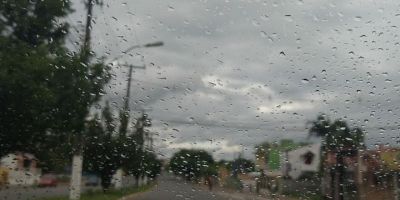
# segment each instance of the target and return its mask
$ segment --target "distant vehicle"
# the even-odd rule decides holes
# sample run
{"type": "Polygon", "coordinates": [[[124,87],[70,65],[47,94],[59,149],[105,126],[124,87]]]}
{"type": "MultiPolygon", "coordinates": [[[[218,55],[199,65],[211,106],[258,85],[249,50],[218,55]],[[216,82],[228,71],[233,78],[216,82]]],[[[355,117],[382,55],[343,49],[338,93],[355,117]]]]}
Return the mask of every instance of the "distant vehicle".
{"type": "Polygon", "coordinates": [[[57,177],[53,174],[46,174],[42,176],[39,181],[38,184],[39,187],[56,187],[58,183],[57,177]]]}
{"type": "Polygon", "coordinates": [[[85,183],[86,186],[98,186],[100,181],[99,177],[98,177],[94,175],[91,175],[87,177],[85,183]]]}

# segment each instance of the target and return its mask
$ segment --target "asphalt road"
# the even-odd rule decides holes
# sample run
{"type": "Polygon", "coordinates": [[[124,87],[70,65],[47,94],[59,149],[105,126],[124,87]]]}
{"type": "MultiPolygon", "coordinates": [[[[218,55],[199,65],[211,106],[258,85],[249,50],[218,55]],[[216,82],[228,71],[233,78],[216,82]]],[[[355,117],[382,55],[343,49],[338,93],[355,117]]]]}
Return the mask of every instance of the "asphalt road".
{"type": "Polygon", "coordinates": [[[159,177],[157,185],[149,191],[132,196],[129,200],[177,200],[181,199],[188,200],[188,199],[193,200],[203,200],[222,199],[215,195],[213,192],[209,192],[206,188],[202,188],[193,185],[182,180],[179,180],[172,176],[168,176],[164,175],[159,177]]]}
{"type": "MultiPolygon", "coordinates": [[[[36,200],[41,198],[50,197],[65,196],[69,195],[69,186],[67,185],[60,185],[57,187],[47,187],[43,188],[33,187],[21,187],[23,186],[17,187],[1,188],[0,191],[0,200],[36,200]]],[[[85,189],[83,190],[87,189],[89,188],[83,188],[85,189]]]]}
{"type": "Polygon", "coordinates": [[[209,191],[205,185],[195,185],[179,179],[173,176],[165,174],[158,178],[157,184],[151,190],[142,193],[134,194],[124,200],[260,200],[271,199],[292,200],[294,199],[279,196],[278,198],[270,197],[267,193],[263,192],[259,196],[253,193],[232,191],[233,190],[227,190],[220,187],[214,187],[212,191],[209,191]]]}
{"type": "MultiPolygon", "coordinates": [[[[229,191],[222,191],[221,188],[214,188],[213,191],[209,191],[206,186],[193,185],[193,184],[169,175],[162,175],[158,180],[157,184],[150,190],[146,192],[135,194],[127,199],[130,200],[229,200],[239,200],[260,199],[254,197],[254,196],[242,193],[233,193],[229,191]]],[[[0,188],[0,200],[35,200],[46,197],[67,196],[69,193],[69,189],[67,185],[62,185],[52,188],[22,187],[0,188]]],[[[82,190],[87,190],[87,187],[82,190]]]]}

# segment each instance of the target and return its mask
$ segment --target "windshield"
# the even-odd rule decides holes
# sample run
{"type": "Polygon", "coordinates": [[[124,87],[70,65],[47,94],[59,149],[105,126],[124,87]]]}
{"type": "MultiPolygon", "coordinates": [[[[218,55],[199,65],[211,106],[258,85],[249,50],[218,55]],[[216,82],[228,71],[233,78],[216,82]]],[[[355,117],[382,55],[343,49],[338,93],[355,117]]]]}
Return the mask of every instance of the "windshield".
{"type": "Polygon", "coordinates": [[[288,0],[204,0],[196,1],[174,0],[169,1],[151,0],[117,1],[107,0],[12,0],[0,2],[0,199],[36,199],[40,200],[101,198],[174,199],[399,199],[400,134],[398,121],[400,80],[397,55],[399,51],[398,30],[400,15],[398,3],[394,1],[340,0],[336,1],[288,0]],[[57,183],[39,183],[40,178],[57,178],[57,183]]]}

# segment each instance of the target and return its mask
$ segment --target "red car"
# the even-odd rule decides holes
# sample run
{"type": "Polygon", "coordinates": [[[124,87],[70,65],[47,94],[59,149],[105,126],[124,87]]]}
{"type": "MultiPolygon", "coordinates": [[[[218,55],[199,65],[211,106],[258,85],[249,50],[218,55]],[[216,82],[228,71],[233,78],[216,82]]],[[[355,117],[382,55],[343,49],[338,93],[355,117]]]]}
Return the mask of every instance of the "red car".
{"type": "Polygon", "coordinates": [[[58,183],[57,178],[54,174],[46,174],[42,176],[41,177],[39,181],[38,184],[39,187],[56,187],[58,183]]]}

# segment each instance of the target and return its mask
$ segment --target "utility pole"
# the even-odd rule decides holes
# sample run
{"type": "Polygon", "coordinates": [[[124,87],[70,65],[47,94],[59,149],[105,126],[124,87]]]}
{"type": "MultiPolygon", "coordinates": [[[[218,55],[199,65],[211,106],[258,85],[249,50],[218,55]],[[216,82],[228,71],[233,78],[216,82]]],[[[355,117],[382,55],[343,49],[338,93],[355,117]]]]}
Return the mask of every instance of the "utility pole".
{"type": "Polygon", "coordinates": [[[82,61],[86,64],[88,64],[89,60],[90,49],[91,31],[92,14],[93,8],[94,0],[88,0],[87,5],[87,16],[85,30],[85,35],[81,52],[82,61]]]}
{"type": "MultiPolygon", "coordinates": [[[[69,200],[79,200],[81,193],[81,187],[83,159],[83,137],[82,132],[77,133],[76,137],[74,153],[72,163],[72,173],[71,178],[70,187],[69,200]]],[[[92,12],[93,8],[94,0],[87,0],[87,15],[85,31],[85,35],[83,43],[80,54],[82,62],[87,65],[89,64],[90,47],[91,31],[92,12]]]]}
{"type": "Polygon", "coordinates": [[[129,109],[130,92],[131,88],[131,84],[133,68],[140,69],[146,69],[146,66],[142,65],[144,66],[139,66],[129,65],[129,72],[128,76],[127,91],[126,96],[124,104],[124,111],[128,111],[129,109]]]}
{"type": "Polygon", "coordinates": [[[124,104],[124,110],[126,113],[129,109],[129,103],[130,95],[131,85],[132,75],[133,69],[133,65],[129,65],[129,72],[128,76],[127,91],[126,96],[124,104]]]}
{"type": "MultiPolygon", "coordinates": [[[[125,137],[128,129],[129,119],[129,105],[131,86],[131,82],[132,78],[133,68],[144,69],[146,68],[144,64],[144,66],[139,66],[129,65],[129,72],[128,77],[127,90],[126,97],[125,97],[123,110],[121,111],[120,115],[122,115],[121,118],[119,131],[120,137],[125,137]]],[[[149,43],[142,45],[134,45],[122,52],[123,54],[117,56],[109,60],[107,63],[111,63],[118,60],[120,58],[125,54],[135,49],[140,48],[146,48],[163,46],[165,44],[161,41],[156,41],[158,42],[149,43]]]]}
{"type": "Polygon", "coordinates": [[[129,119],[130,118],[129,111],[130,111],[129,104],[130,99],[131,83],[132,78],[133,68],[144,69],[145,69],[145,66],[139,66],[129,65],[128,80],[127,86],[127,90],[124,102],[124,106],[121,115],[122,113],[121,120],[121,125],[119,131],[120,137],[124,137],[126,134],[128,129],[129,119]]]}

